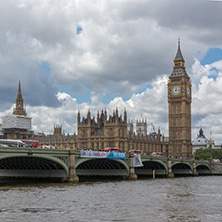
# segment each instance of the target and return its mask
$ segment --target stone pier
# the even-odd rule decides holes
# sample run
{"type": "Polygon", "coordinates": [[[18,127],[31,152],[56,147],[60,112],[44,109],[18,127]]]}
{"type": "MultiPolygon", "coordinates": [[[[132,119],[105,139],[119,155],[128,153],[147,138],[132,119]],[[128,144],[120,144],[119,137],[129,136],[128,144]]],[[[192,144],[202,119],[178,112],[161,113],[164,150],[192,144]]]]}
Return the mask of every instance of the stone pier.
{"type": "Polygon", "coordinates": [[[167,177],[170,178],[174,178],[174,173],[172,171],[171,163],[171,159],[169,158],[167,159],[168,169],[168,173],[167,177]]]}
{"type": "Polygon", "coordinates": [[[129,153],[129,175],[128,179],[131,180],[137,180],[137,175],[135,174],[134,161],[134,153],[129,153]]]}
{"type": "Polygon", "coordinates": [[[70,150],[69,155],[69,173],[68,182],[73,183],[77,183],[79,182],[79,178],[76,174],[75,161],[75,152],[74,150],[70,150]]]}
{"type": "Polygon", "coordinates": [[[193,161],[193,176],[198,176],[199,175],[197,171],[196,170],[196,163],[194,159],[193,161]]]}

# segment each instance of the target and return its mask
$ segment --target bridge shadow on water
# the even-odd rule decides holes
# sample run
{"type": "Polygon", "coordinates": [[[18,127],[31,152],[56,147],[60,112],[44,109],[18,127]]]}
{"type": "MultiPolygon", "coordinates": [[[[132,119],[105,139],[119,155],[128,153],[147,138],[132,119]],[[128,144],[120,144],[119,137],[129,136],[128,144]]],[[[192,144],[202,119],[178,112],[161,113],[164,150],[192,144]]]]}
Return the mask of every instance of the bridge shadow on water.
{"type": "Polygon", "coordinates": [[[21,186],[36,185],[53,184],[57,184],[62,183],[62,180],[60,179],[40,178],[2,178],[4,179],[0,179],[0,187],[11,186],[21,186]]]}
{"type": "MultiPolygon", "coordinates": [[[[42,186],[46,185],[65,184],[73,184],[66,181],[65,181],[61,178],[0,178],[0,189],[1,187],[10,186],[42,186]]],[[[79,182],[83,183],[86,182],[113,182],[127,180],[129,179],[125,176],[79,176],[79,182]]],[[[140,180],[149,180],[153,179],[153,175],[137,175],[137,179],[140,180]]],[[[193,177],[193,175],[187,174],[175,174],[174,176],[175,178],[186,177],[193,177]]],[[[163,179],[168,177],[165,175],[155,175],[155,179],[163,179]]],[[[210,174],[201,174],[198,176],[208,176],[212,174],[210,174]]]]}
{"type": "Polygon", "coordinates": [[[126,179],[122,176],[79,176],[79,182],[103,182],[118,181],[124,180],[126,179]]]}
{"type": "MultiPolygon", "coordinates": [[[[137,175],[137,179],[139,180],[140,179],[144,180],[142,179],[153,179],[153,175],[137,175]]],[[[155,175],[156,180],[157,179],[166,178],[168,177],[165,175],[155,175]]]]}
{"type": "MultiPolygon", "coordinates": [[[[61,178],[0,178],[0,187],[10,186],[14,187],[15,186],[42,186],[46,185],[65,184],[69,185],[73,183],[64,182],[61,178]]],[[[79,176],[79,181],[80,183],[89,182],[105,182],[118,181],[122,181],[126,179],[122,176],[79,176]]]]}

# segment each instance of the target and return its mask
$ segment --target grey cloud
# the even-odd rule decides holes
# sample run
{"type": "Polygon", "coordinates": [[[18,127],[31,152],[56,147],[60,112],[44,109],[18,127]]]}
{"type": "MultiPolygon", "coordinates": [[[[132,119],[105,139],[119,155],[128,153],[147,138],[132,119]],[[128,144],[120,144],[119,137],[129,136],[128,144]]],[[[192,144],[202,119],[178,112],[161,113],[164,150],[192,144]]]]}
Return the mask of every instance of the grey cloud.
{"type": "MultiPolygon", "coordinates": [[[[209,47],[221,47],[220,36],[222,35],[221,28],[222,15],[221,10],[222,4],[203,0],[194,0],[180,1],[176,0],[124,1],[89,1],[84,0],[76,2],[72,0],[63,1],[57,0],[51,1],[43,0],[35,1],[23,0],[18,3],[12,0],[1,2],[0,13],[0,30],[0,64],[1,70],[0,74],[1,80],[0,84],[1,110],[5,109],[15,102],[19,80],[21,80],[25,104],[32,106],[59,107],[58,111],[48,108],[46,117],[52,115],[43,128],[55,124],[55,119],[62,123],[64,115],[73,115],[70,113],[61,113],[60,109],[70,109],[56,99],[58,89],[55,85],[69,86],[74,93],[80,93],[89,92],[98,105],[76,104],[72,107],[74,111],[80,109],[87,112],[88,108],[97,109],[104,108],[104,104],[100,103],[103,94],[131,97],[134,107],[128,107],[129,117],[134,118],[142,112],[149,119],[163,125],[167,132],[167,96],[158,90],[161,101],[157,100],[155,87],[151,94],[144,93],[144,96],[135,97],[135,90],[147,84],[155,83],[162,74],[170,74],[173,68],[173,60],[176,54],[178,36],[181,36],[181,49],[186,62],[187,72],[191,71],[191,77],[194,88],[198,91],[198,82],[205,74],[198,66],[195,70],[191,70],[197,51],[203,56],[209,47]],[[47,62],[51,69],[50,75],[39,74],[39,67],[42,61],[47,62]],[[81,25],[83,30],[77,37],[76,30],[77,23],[81,25]]],[[[119,102],[112,101],[107,105],[111,109],[119,102]]],[[[32,108],[34,115],[40,111],[32,108]]],[[[204,112],[197,107],[193,111],[204,112]]],[[[34,120],[35,128],[40,120],[34,120]]],[[[66,126],[70,120],[65,118],[66,126]]],[[[202,101],[197,100],[200,107],[202,101]]],[[[128,106],[122,100],[121,104],[128,106]]],[[[194,121],[199,122],[195,116],[194,121]]]]}
{"type": "Polygon", "coordinates": [[[0,72],[1,79],[0,86],[0,103],[1,107],[5,107],[7,105],[15,103],[18,87],[19,80],[21,81],[22,91],[23,96],[26,104],[34,106],[43,105],[54,107],[58,106],[59,103],[56,97],[58,90],[59,89],[54,86],[54,82],[50,80],[49,75],[40,74],[40,63],[36,63],[35,61],[26,60],[28,61],[21,60],[17,58],[13,60],[3,62],[0,60],[1,71],[0,72]]]}
{"type": "Polygon", "coordinates": [[[11,58],[20,56],[20,59],[47,60],[52,68],[51,78],[55,80],[58,84],[70,86],[74,92],[91,90],[95,92],[104,88],[105,93],[119,93],[128,96],[132,94],[135,89],[150,82],[158,76],[164,73],[171,73],[173,62],[177,47],[178,31],[186,41],[182,42],[182,50],[185,55],[186,65],[191,66],[193,57],[199,45],[195,42],[198,38],[205,42],[216,37],[209,32],[203,36],[198,33],[204,28],[212,29],[211,23],[204,17],[211,21],[219,17],[210,17],[211,10],[216,9],[213,5],[209,7],[205,1],[185,1],[187,2],[168,0],[170,1],[155,1],[101,2],[97,1],[93,4],[82,1],[78,5],[70,1],[63,3],[55,1],[53,6],[48,1],[44,4],[40,1],[35,3],[25,2],[26,6],[22,8],[17,7],[12,1],[8,1],[1,10],[1,18],[6,22],[0,25],[1,30],[0,39],[2,43],[0,47],[2,55],[11,58]],[[88,61],[94,60],[99,69],[91,68],[87,62],[79,68],[79,64],[84,60],[89,52],[91,56],[88,61]],[[80,24],[84,31],[76,37],[76,24],[80,24]],[[97,7],[102,3],[102,7],[97,7]]]}

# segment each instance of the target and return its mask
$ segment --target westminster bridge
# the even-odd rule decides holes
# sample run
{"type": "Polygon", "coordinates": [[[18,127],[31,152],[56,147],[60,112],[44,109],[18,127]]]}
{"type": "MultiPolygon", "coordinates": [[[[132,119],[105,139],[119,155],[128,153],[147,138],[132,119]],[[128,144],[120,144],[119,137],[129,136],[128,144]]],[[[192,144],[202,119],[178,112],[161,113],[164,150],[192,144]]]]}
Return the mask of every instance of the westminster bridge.
{"type": "Polygon", "coordinates": [[[6,178],[10,177],[17,178],[60,178],[64,181],[74,182],[78,182],[80,176],[120,176],[126,179],[136,179],[141,176],[154,176],[152,175],[163,177],[186,176],[209,175],[222,175],[222,164],[205,161],[164,157],[155,157],[148,155],[134,156],[134,153],[113,153],[94,151],[72,150],[46,149],[0,147],[0,178],[6,178]]]}

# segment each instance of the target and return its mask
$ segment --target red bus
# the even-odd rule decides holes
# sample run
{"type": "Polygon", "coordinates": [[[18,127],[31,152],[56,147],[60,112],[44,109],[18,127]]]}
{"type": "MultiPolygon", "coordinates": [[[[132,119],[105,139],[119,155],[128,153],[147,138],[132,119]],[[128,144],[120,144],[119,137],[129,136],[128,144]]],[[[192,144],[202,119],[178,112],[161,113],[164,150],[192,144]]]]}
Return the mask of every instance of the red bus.
{"type": "Polygon", "coordinates": [[[107,149],[106,147],[104,151],[105,151],[112,152],[110,151],[116,152],[120,152],[120,149],[119,148],[107,147],[107,149]]]}
{"type": "Polygon", "coordinates": [[[161,152],[154,152],[150,155],[157,157],[163,157],[165,155],[161,152]]]}
{"type": "Polygon", "coordinates": [[[135,154],[142,154],[144,152],[141,150],[129,150],[129,153],[132,152],[135,154]]]}
{"type": "Polygon", "coordinates": [[[20,140],[25,143],[30,147],[28,148],[41,148],[41,144],[40,146],[39,141],[31,140],[22,140],[24,139],[20,140]]]}

